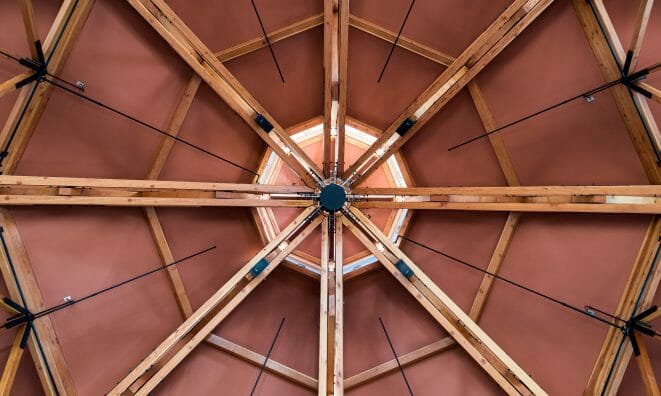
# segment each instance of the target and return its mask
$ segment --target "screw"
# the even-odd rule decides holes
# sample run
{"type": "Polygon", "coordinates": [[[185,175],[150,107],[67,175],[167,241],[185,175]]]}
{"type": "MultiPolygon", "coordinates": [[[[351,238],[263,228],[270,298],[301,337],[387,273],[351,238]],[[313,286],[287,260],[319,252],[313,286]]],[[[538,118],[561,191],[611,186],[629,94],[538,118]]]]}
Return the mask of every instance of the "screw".
{"type": "Polygon", "coordinates": [[[75,82],[75,84],[77,88],[84,92],[85,88],[85,83],[79,80],[75,82]]]}
{"type": "Polygon", "coordinates": [[[594,101],[595,99],[593,95],[587,95],[589,96],[585,96],[585,101],[588,103],[590,103],[594,101]]]}

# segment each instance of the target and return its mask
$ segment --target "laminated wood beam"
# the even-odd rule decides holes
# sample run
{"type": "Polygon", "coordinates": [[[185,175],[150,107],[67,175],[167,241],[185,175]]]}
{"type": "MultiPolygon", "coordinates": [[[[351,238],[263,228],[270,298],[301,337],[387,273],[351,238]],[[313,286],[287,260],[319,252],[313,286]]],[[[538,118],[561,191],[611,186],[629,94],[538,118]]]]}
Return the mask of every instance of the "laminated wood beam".
{"type": "Polygon", "coordinates": [[[322,227],[321,256],[320,309],[319,378],[318,395],[325,396],[329,395],[340,396],[344,394],[343,364],[343,313],[342,254],[342,224],[336,221],[334,230],[329,230],[329,220],[325,218],[322,227]]]}
{"type": "Polygon", "coordinates": [[[344,156],[346,108],[348,42],[349,10],[349,0],[330,0],[324,2],[324,109],[323,152],[323,169],[325,177],[342,174],[344,167],[344,156]]]}

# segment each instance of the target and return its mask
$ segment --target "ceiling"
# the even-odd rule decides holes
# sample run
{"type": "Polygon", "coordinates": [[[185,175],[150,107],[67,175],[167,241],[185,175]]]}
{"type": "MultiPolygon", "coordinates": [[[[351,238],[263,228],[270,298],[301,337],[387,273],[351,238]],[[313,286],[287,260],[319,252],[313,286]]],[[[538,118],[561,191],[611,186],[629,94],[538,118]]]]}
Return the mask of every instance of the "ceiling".
{"type": "MultiPolygon", "coordinates": [[[[651,215],[534,213],[522,215],[499,274],[577,306],[591,305],[615,311],[651,220],[651,215]]],[[[58,305],[65,296],[82,296],[148,270],[162,262],[141,208],[28,206],[11,208],[46,306],[58,305]]],[[[97,0],[59,77],[85,83],[85,94],[161,128],[166,128],[193,71],[129,5],[117,0],[97,0]]],[[[640,185],[650,183],[611,94],[604,90],[591,102],[578,100],[500,133],[521,185],[640,185]]],[[[103,395],[182,322],[167,276],[162,272],[50,316],[79,395],[103,395]]],[[[571,2],[557,1],[476,77],[498,126],[605,82],[571,2]]],[[[60,90],[54,90],[14,174],[144,180],[157,154],[162,136],[60,90]]],[[[607,327],[497,281],[478,324],[550,394],[577,395],[583,392],[607,331],[607,327]]],[[[264,355],[282,317],[287,319],[270,358],[315,378],[318,364],[319,284],[281,267],[213,332],[217,335],[264,355]]],[[[344,375],[345,379],[393,358],[377,318],[383,319],[400,356],[445,337],[446,333],[386,271],[378,270],[345,283],[344,375]]],[[[264,246],[248,208],[157,208],[157,212],[175,258],[215,244],[217,249],[178,267],[192,305],[197,308],[264,246]]],[[[267,47],[226,62],[225,66],[284,128],[292,129],[324,113],[323,25],[272,44],[286,81],[281,81],[267,47]]],[[[504,186],[508,184],[489,140],[483,139],[450,153],[446,149],[485,130],[468,90],[464,89],[402,148],[401,153],[416,186],[504,186]]],[[[444,70],[444,66],[397,47],[381,82],[376,81],[391,44],[352,27],[348,38],[347,115],[378,130],[386,129],[444,70]]],[[[417,0],[402,35],[455,58],[492,23],[511,1],[417,0]]],[[[508,217],[508,213],[424,211],[416,212],[405,235],[485,268],[488,264],[508,217]]],[[[268,146],[203,82],[184,120],[179,136],[253,170],[258,168],[268,146]]],[[[248,394],[260,368],[203,344],[157,388],[158,395],[201,394],[248,394]]],[[[167,0],[168,4],[209,48],[218,52],[262,35],[249,1],[167,0]]],[[[416,395],[495,395],[503,392],[463,350],[455,347],[405,368],[416,395]]],[[[254,175],[175,143],[159,177],[163,180],[251,183],[254,175]]],[[[463,309],[469,311],[483,275],[405,242],[401,248],[463,309]]],[[[323,12],[322,0],[257,0],[266,31],[272,31],[323,12]]],[[[351,0],[350,13],[396,33],[408,8],[409,1],[351,0]]],[[[22,56],[29,56],[18,1],[1,1],[0,6],[0,49],[22,56]]],[[[622,42],[630,41],[638,8],[624,1],[606,0],[605,4],[622,42]]],[[[406,392],[400,373],[394,372],[346,392],[351,395],[400,395],[406,392]]],[[[658,63],[661,53],[661,7],[655,6],[638,64],[658,63]]],[[[266,371],[256,393],[263,395],[306,395],[315,393],[266,371]]],[[[13,395],[38,395],[43,393],[30,355],[23,356],[13,395]]],[[[44,36],[56,17],[61,2],[34,0],[37,29],[44,36]]],[[[619,394],[643,394],[642,381],[633,363],[626,373],[619,394]]],[[[18,92],[0,97],[0,120],[8,119],[18,92]]],[[[0,59],[0,82],[24,70],[17,64],[0,59]]],[[[377,225],[384,228],[391,211],[371,208],[368,212],[377,225]]],[[[281,226],[301,212],[297,209],[273,209],[281,226]]],[[[314,234],[300,249],[317,258],[320,235],[314,234]]],[[[0,362],[8,355],[14,334],[0,334],[0,362]]],[[[661,345],[648,343],[654,368],[661,371],[661,345]]],[[[283,169],[280,183],[302,184],[289,169],[283,169]]],[[[374,174],[362,186],[383,187],[384,174],[374,174]]],[[[351,254],[361,252],[361,244],[349,236],[344,243],[351,254]]],[[[320,145],[305,148],[321,167],[320,145]]],[[[649,101],[652,114],[661,120],[661,104],[649,101]]],[[[661,73],[655,73],[646,82],[661,87],[661,73]]]]}

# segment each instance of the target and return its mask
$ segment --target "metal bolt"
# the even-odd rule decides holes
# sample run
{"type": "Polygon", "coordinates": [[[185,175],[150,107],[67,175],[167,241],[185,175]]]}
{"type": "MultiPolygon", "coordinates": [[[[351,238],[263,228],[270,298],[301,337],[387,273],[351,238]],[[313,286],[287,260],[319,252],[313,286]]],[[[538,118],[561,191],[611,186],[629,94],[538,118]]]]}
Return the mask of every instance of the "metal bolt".
{"type": "Polygon", "coordinates": [[[65,303],[73,302],[73,297],[71,296],[65,296],[63,299],[65,303]]]}
{"type": "Polygon", "coordinates": [[[589,95],[585,97],[585,101],[588,103],[590,103],[594,101],[595,99],[593,95],[589,95]]]}
{"type": "Polygon", "coordinates": [[[79,80],[80,81],[76,81],[75,86],[82,91],[86,90],[85,89],[85,83],[79,80]]]}

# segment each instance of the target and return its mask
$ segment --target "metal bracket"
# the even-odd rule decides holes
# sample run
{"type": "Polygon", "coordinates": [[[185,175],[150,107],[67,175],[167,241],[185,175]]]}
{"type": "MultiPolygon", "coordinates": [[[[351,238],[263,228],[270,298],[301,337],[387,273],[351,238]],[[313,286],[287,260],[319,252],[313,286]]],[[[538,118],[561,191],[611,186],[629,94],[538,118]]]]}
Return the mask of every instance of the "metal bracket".
{"type": "Polygon", "coordinates": [[[411,278],[414,274],[413,270],[401,259],[395,263],[395,266],[403,276],[410,280],[411,278]]]}
{"type": "Polygon", "coordinates": [[[265,268],[269,265],[269,263],[265,258],[261,258],[250,270],[250,273],[254,276],[252,277],[256,277],[261,273],[262,273],[265,268]]]}

